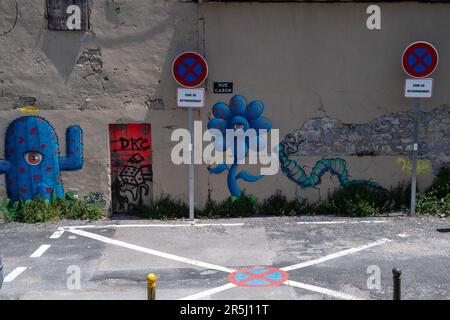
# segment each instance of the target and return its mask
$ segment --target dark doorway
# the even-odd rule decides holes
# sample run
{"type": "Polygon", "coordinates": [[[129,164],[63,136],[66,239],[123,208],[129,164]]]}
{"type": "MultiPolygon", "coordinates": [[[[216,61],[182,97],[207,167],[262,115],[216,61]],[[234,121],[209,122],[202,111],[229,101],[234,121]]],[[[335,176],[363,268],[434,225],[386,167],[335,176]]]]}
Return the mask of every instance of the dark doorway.
{"type": "Polygon", "coordinates": [[[152,163],[151,124],[109,124],[110,140],[111,173],[112,191],[112,203],[113,213],[128,213],[132,210],[149,204],[153,197],[152,182],[153,178],[152,163]]]}

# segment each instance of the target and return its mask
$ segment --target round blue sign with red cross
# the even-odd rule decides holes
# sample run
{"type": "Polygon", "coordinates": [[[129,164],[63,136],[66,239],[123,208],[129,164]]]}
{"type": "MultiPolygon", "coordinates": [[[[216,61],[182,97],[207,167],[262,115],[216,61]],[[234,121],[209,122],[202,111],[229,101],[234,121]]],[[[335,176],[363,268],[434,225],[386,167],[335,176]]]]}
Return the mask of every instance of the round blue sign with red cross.
{"type": "Polygon", "coordinates": [[[228,276],[228,280],[232,283],[238,286],[245,287],[262,287],[277,286],[283,283],[288,280],[288,274],[283,270],[271,267],[254,267],[248,268],[240,269],[232,273],[228,276]]]}
{"type": "Polygon", "coordinates": [[[208,66],[206,60],[202,56],[197,53],[193,52],[184,52],[176,57],[173,63],[172,69],[173,75],[176,81],[182,86],[186,88],[193,88],[197,87],[202,84],[205,80],[208,74],[208,66]]]}
{"type": "Polygon", "coordinates": [[[405,72],[410,76],[416,78],[423,78],[429,76],[437,67],[439,58],[438,53],[435,47],[429,43],[423,41],[419,41],[413,43],[406,48],[403,54],[402,59],[402,65],[405,72]]]}

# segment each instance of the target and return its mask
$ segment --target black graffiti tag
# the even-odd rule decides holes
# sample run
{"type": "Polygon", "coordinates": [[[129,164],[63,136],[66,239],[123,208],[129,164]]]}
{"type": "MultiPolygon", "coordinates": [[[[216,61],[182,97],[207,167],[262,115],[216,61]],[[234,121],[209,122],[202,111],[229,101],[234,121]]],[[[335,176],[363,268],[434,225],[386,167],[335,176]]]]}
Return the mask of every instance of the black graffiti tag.
{"type": "Polygon", "coordinates": [[[150,146],[148,140],[141,137],[136,139],[134,138],[129,138],[129,139],[121,137],[119,141],[120,143],[120,147],[119,151],[129,150],[132,151],[144,151],[150,149],[150,146]]]}

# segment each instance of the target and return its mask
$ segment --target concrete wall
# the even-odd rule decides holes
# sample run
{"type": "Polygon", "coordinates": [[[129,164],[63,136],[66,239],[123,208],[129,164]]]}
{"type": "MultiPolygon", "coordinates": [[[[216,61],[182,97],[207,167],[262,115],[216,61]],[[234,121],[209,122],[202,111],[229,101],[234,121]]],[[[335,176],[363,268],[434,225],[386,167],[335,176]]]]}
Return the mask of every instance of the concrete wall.
{"type": "MultiPolygon", "coordinates": [[[[92,31],[88,33],[48,31],[44,14],[44,0],[24,0],[19,2],[20,16],[13,30],[0,38],[0,137],[4,136],[7,125],[21,114],[17,108],[32,103],[41,109],[39,115],[50,121],[56,128],[63,151],[65,128],[73,124],[79,124],[84,130],[84,166],[82,170],[62,174],[66,191],[73,190],[82,197],[90,192],[100,192],[109,204],[111,192],[108,123],[146,122],[152,124],[153,166],[153,195],[170,194],[187,202],[188,167],[172,165],[170,158],[171,149],[176,144],[169,139],[174,128],[187,128],[187,111],[176,109],[176,85],[171,75],[171,63],[177,54],[186,50],[200,51],[207,58],[210,72],[207,84],[207,105],[202,111],[195,111],[195,118],[205,125],[212,116],[211,106],[218,101],[228,102],[232,95],[212,94],[213,81],[233,81],[235,93],[243,95],[249,101],[260,99],[265,105],[264,115],[270,118],[273,128],[280,129],[281,139],[289,138],[290,145],[298,147],[288,155],[308,172],[323,156],[346,160],[345,168],[352,178],[371,179],[386,187],[409,178],[409,154],[412,101],[403,98],[403,84],[405,77],[400,65],[401,53],[408,44],[417,40],[431,41],[438,49],[442,58],[435,74],[434,97],[423,102],[425,126],[421,133],[426,136],[419,180],[420,187],[428,185],[439,166],[449,162],[450,148],[444,141],[448,136],[450,91],[448,91],[450,66],[446,57],[450,50],[446,32],[449,28],[450,5],[443,4],[393,3],[379,4],[382,10],[382,30],[366,29],[366,4],[356,3],[202,3],[180,2],[173,0],[93,1],[91,17],[92,31]],[[380,137],[387,129],[395,129],[395,135],[380,137]],[[351,124],[359,125],[358,129],[347,129],[351,124]],[[325,122],[329,131],[320,131],[325,122]],[[390,122],[385,128],[382,124],[383,120],[390,122]]],[[[253,183],[239,182],[242,188],[261,199],[280,189],[290,197],[324,198],[340,181],[326,176],[317,188],[302,189],[281,172],[253,183]]],[[[215,200],[229,197],[225,174],[211,175],[204,164],[196,168],[197,190],[197,205],[202,207],[209,193],[215,200]]],[[[11,26],[15,17],[14,0],[0,2],[0,34],[11,26]]],[[[5,196],[3,177],[0,195],[5,196]]],[[[254,166],[248,170],[256,174],[259,168],[254,166]]],[[[0,143],[0,156],[5,147],[0,143]]]]}

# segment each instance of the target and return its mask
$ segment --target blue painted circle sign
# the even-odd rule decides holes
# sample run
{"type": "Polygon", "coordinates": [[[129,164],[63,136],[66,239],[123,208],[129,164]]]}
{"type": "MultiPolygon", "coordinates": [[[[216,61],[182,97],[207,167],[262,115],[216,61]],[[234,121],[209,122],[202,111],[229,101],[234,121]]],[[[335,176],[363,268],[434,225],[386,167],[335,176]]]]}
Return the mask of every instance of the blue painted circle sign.
{"type": "Polygon", "coordinates": [[[232,283],[238,286],[247,287],[262,287],[277,286],[283,283],[288,280],[288,274],[283,270],[271,267],[255,267],[249,268],[240,269],[232,273],[228,276],[228,280],[232,283]]]}
{"type": "Polygon", "coordinates": [[[434,46],[427,42],[422,41],[418,41],[413,43],[406,48],[403,54],[402,59],[402,65],[405,72],[410,76],[416,78],[423,78],[429,76],[436,68],[438,64],[439,57],[437,51],[434,46]]]}
{"type": "Polygon", "coordinates": [[[197,53],[193,52],[184,52],[175,58],[172,68],[173,75],[176,81],[182,86],[186,88],[193,88],[197,87],[202,84],[205,80],[208,74],[208,67],[206,61],[202,56],[197,53]]]}

